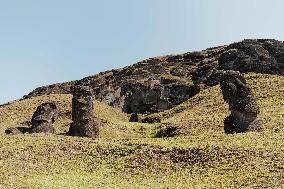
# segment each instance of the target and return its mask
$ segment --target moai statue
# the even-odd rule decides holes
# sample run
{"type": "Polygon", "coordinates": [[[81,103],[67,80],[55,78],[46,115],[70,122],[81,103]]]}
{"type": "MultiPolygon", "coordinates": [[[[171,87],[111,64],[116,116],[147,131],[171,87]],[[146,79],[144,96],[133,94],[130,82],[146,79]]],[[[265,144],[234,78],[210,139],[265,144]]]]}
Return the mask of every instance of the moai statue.
{"type": "Polygon", "coordinates": [[[220,84],[223,95],[224,101],[229,104],[229,108],[231,112],[230,116],[226,117],[224,121],[224,127],[225,133],[239,133],[251,131],[260,131],[262,128],[261,122],[258,118],[259,110],[259,106],[258,106],[251,90],[245,79],[241,73],[236,71],[222,71],[220,78],[220,84]]]}
{"type": "Polygon", "coordinates": [[[55,131],[53,124],[56,120],[58,117],[59,113],[59,109],[57,105],[53,102],[48,102],[40,105],[35,112],[32,117],[31,124],[32,122],[32,126],[29,132],[30,133],[54,133],[55,131]]]}
{"type": "Polygon", "coordinates": [[[83,84],[77,83],[73,88],[72,110],[72,123],[69,130],[69,134],[72,136],[76,136],[87,137],[95,138],[98,136],[99,132],[99,122],[94,118],[93,113],[93,91],[90,87],[83,84]]]}

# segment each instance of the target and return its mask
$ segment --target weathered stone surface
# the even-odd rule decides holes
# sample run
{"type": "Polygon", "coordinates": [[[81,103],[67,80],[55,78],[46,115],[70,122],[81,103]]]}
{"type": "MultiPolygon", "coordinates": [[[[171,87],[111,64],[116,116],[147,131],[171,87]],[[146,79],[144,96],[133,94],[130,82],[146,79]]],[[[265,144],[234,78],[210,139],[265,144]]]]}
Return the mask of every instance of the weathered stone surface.
{"type": "Polygon", "coordinates": [[[93,100],[94,102],[93,94],[93,90],[88,86],[84,85],[80,83],[73,87],[72,109],[72,123],[69,130],[69,134],[72,136],[90,137],[93,138],[97,137],[99,133],[99,122],[94,118],[93,113],[93,100]]]}
{"type": "Polygon", "coordinates": [[[224,100],[226,102],[229,104],[229,108],[231,112],[231,115],[225,119],[224,124],[224,128],[226,133],[237,133],[251,131],[261,131],[261,124],[258,118],[259,110],[259,106],[258,106],[251,90],[245,79],[240,72],[232,71],[224,71],[222,74],[220,84],[224,100]]]}
{"type": "Polygon", "coordinates": [[[139,121],[139,117],[137,113],[132,113],[130,117],[129,122],[138,122],[139,121]]]}
{"type": "Polygon", "coordinates": [[[236,111],[232,111],[230,116],[226,117],[224,121],[224,127],[225,133],[230,134],[236,133],[240,133],[252,131],[261,131],[262,129],[262,125],[260,119],[256,116],[248,116],[243,113],[236,111]]]}
{"type": "Polygon", "coordinates": [[[216,76],[217,70],[218,65],[216,64],[206,64],[204,65],[199,67],[194,71],[192,75],[192,79],[195,85],[198,85],[202,83],[208,86],[213,86],[219,84],[220,80],[220,78],[216,76]]]}
{"type": "Polygon", "coordinates": [[[164,80],[153,80],[151,79],[144,83],[128,83],[122,86],[117,93],[121,103],[120,105],[122,110],[127,113],[139,113],[144,114],[158,112],[166,110],[171,108],[181,103],[190,98],[199,92],[198,86],[188,86],[184,84],[174,84],[170,83],[166,84],[163,82],[171,82],[164,80]]]}
{"type": "Polygon", "coordinates": [[[34,114],[33,114],[31,122],[32,124],[31,131],[30,129],[29,133],[54,133],[55,130],[54,129],[53,124],[56,120],[58,118],[59,110],[58,106],[53,102],[46,102],[48,103],[44,103],[39,106],[38,107],[34,114]]]}
{"type": "Polygon", "coordinates": [[[192,72],[192,79],[195,84],[202,83],[209,86],[217,85],[219,83],[215,80],[215,77],[210,77],[212,74],[212,70],[216,69],[219,70],[231,70],[238,71],[242,73],[252,72],[269,74],[284,75],[284,42],[271,39],[257,39],[253,40],[244,40],[240,42],[234,43],[224,48],[224,50],[219,56],[218,61],[209,63],[202,63],[198,65],[194,72],[192,72]]]}
{"type": "Polygon", "coordinates": [[[280,41],[269,39],[261,39],[259,40],[244,40],[240,42],[229,45],[219,59],[219,68],[217,69],[224,70],[233,70],[243,72],[241,73],[251,72],[282,75],[284,74],[284,43],[280,41]]]}

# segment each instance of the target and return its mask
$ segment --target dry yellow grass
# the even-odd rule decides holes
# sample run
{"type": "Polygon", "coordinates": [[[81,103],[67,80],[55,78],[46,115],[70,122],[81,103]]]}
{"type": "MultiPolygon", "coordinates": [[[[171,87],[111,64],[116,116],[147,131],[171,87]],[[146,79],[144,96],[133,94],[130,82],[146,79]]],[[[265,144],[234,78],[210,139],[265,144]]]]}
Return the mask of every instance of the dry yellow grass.
{"type": "Polygon", "coordinates": [[[246,76],[261,108],[261,117],[265,130],[260,133],[252,133],[228,135],[223,133],[223,120],[228,113],[228,106],[224,103],[218,86],[206,89],[192,99],[173,109],[157,114],[163,118],[163,122],[178,124],[182,127],[181,131],[176,137],[160,139],[150,137],[160,124],[127,123],[128,116],[97,101],[95,115],[100,118],[103,124],[100,137],[96,140],[59,135],[67,131],[70,121],[70,95],[55,95],[39,97],[14,103],[0,108],[0,174],[0,187],[5,188],[281,188],[284,183],[284,149],[283,145],[284,135],[284,125],[283,121],[284,109],[284,82],[283,77],[258,74],[247,74],[246,76]],[[55,123],[58,135],[29,135],[9,136],[2,134],[6,127],[21,124],[29,121],[36,106],[45,101],[58,101],[61,109],[60,119],[55,123]]]}

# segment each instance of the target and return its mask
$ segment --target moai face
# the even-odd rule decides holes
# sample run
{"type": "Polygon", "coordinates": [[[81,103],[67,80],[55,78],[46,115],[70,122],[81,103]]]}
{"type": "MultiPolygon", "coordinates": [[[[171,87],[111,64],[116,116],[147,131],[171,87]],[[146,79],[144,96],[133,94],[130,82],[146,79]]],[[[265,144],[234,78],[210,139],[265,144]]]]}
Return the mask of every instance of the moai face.
{"type": "Polygon", "coordinates": [[[49,103],[44,103],[39,106],[33,115],[31,122],[32,122],[32,127],[30,132],[33,133],[39,133],[43,132],[44,133],[48,132],[49,133],[53,133],[54,131],[54,129],[52,125],[56,120],[57,119],[59,114],[59,110],[56,104],[52,102],[47,102],[49,103]]]}
{"type": "Polygon", "coordinates": [[[99,132],[99,125],[98,121],[94,118],[93,111],[93,89],[88,86],[78,84],[73,88],[72,109],[72,124],[70,125],[69,134],[72,136],[90,137],[93,138],[97,137],[99,132]]]}
{"type": "Polygon", "coordinates": [[[239,72],[231,71],[225,71],[222,75],[222,80],[221,78],[220,84],[223,95],[224,100],[229,104],[230,108],[230,110],[238,111],[249,114],[255,114],[255,115],[259,113],[259,108],[253,95],[252,91],[247,83],[245,79],[239,72]]]}
{"type": "Polygon", "coordinates": [[[259,113],[259,108],[253,95],[252,91],[247,83],[245,79],[239,72],[233,71],[224,71],[221,77],[220,84],[223,95],[224,101],[228,103],[231,114],[225,118],[224,123],[224,127],[225,133],[238,133],[250,131],[260,131],[262,128],[261,123],[257,116],[259,113]]]}
{"type": "Polygon", "coordinates": [[[57,105],[54,103],[44,103],[39,106],[38,107],[36,111],[33,116],[32,121],[41,121],[50,123],[54,123],[58,116],[58,112],[59,113],[57,105]]]}

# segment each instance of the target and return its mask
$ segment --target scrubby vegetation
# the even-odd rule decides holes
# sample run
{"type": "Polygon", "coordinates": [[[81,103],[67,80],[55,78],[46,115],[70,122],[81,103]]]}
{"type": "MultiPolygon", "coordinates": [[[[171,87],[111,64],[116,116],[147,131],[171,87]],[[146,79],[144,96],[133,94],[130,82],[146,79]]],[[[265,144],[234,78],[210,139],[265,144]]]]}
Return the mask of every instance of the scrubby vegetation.
{"type": "Polygon", "coordinates": [[[263,132],[225,135],[223,129],[223,119],[229,114],[227,104],[223,101],[219,86],[204,89],[196,96],[171,110],[151,115],[163,118],[161,123],[150,124],[136,123],[129,123],[127,115],[100,102],[95,102],[95,107],[94,115],[100,119],[102,124],[100,137],[96,140],[65,136],[70,123],[71,101],[71,96],[66,94],[41,96],[11,103],[0,108],[0,171],[0,188],[280,188],[284,183],[284,154],[283,150],[284,130],[284,100],[283,77],[277,76],[249,73],[246,77],[254,93],[261,110],[260,116],[265,128],[263,132]],[[8,127],[28,127],[33,112],[39,104],[48,101],[54,101],[58,103],[60,108],[60,116],[55,125],[57,135],[29,134],[10,136],[4,134],[4,130],[8,127]],[[165,127],[162,125],[174,125],[178,127],[173,137],[164,137],[165,127]]]}

